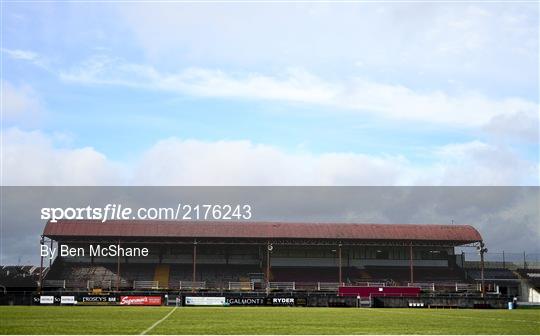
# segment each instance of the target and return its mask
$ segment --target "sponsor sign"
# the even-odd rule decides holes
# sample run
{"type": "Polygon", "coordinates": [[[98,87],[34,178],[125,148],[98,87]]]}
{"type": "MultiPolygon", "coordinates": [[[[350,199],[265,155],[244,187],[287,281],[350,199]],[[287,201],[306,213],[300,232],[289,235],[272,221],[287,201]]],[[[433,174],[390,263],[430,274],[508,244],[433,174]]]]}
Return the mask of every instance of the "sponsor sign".
{"type": "Polygon", "coordinates": [[[251,306],[265,305],[265,299],[263,298],[244,298],[240,297],[242,298],[226,298],[226,303],[232,306],[234,305],[251,306]]]}
{"type": "Polygon", "coordinates": [[[269,300],[272,306],[273,305],[292,306],[295,305],[295,298],[289,297],[273,297],[275,298],[270,298],[269,300]]]}
{"type": "Polygon", "coordinates": [[[121,296],[120,299],[120,304],[123,305],[134,305],[155,306],[160,306],[162,303],[162,297],[160,296],[121,296]]]}
{"type": "Polygon", "coordinates": [[[74,296],[61,296],[60,301],[61,304],[76,304],[77,302],[74,296]]]}
{"type": "Polygon", "coordinates": [[[117,298],[114,296],[106,296],[90,295],[86,295],[88,296],[83,296],[79,298],[78,302],[81,304],[88,305],[112,305],[117,304],[117,298]]]}
{"type": "Polygon", "coordinates": [[[54,304],[54,296],[40,296],[40,304],[54,304]]]}
{"type": "Polygon", "coordinates": [[[200,306],[222,306],[226,304],[226,298],[224,297],[186,297],[185,300],[185,305],[200,306]]]}

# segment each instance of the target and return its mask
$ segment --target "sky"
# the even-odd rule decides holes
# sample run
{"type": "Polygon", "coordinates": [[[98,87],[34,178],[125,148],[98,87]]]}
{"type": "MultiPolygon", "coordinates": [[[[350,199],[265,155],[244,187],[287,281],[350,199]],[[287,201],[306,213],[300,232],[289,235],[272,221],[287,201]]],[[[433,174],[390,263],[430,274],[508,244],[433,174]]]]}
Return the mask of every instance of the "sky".
{"type": "Polygon", "coordinates": [[[448,185],[539,185],[539,4],[534,2],[388,3],[238,3],[2,2],[2,106],[2,185],[383,185],[387,186],[448,185]]]}

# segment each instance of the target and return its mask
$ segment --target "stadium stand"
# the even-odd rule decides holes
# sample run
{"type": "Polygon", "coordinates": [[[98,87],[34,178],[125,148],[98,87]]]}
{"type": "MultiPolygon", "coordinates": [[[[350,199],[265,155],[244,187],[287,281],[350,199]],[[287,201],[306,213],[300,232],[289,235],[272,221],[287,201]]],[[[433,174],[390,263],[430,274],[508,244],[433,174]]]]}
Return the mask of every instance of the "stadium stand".
{"type": "Polygon", "coordinates": [[[521,277],[527,280],[532,286],[538,290],[540,290],[540,269],[517,269],[517,271],[521,277]]]}
{"type": "Polygon", "coordinates": [[[20,289],[36,289],[39,278],[41,272],[46,273],[49,269],[45,267],[27,266],[0,266],[0,285],[7,289],[15,288],[20,289]]]}
{"type": "Polygon", "coordinates": [[[43,287],[94,289],[92,288],[174,289],[189,288],[254,290],[267,288],[278,290],[336,290],[339,285],[369,284],[386,285],[409,285],[411,272],[409,258],[413,258],[414,282],[426,282],[425,288],[435,288],[434,283],[463,283],[467,281],[463,270],[456,265],[453,246],[481,242],[480,234],[471,226],[350,224],[306,223],[209,222],[111,221],[104,223],[94,221],[65,220],[46,224],[44,236],[58,245],[63,244],[84,249],[88,253],[92,241],[98,240],[103,246],[121,241],[124,247],[147,247],[151,254],[147,257],[111,257],[93,256],[56,258],[43,283],[43,287]],[[271,252],[266,249],[270,244],[274,246],[271,252]]]}

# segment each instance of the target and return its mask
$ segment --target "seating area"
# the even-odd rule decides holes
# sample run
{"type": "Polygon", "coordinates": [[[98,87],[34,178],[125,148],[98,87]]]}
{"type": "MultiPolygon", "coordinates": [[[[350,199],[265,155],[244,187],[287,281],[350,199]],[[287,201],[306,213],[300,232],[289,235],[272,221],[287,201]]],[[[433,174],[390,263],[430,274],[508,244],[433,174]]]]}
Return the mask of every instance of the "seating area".
{"type": "MultiPolygon", "coordinates": [[[[464,271],[458,268],[434,267],[420,267],[418,266],[413,268],[414,274],[414,282],[466,282],[464,271]]],[[[365,266],[365,272],[369,278],[358,279],[358,281],[373,281],[388,282],[400,284],[407,284],[410,280],[410,267],[397,267],[375,266],[365,266]]]]}
{"type": "MultiPolygon", "coordinates": [[[[53,264],[51,270],[45,279],[44,285],[53,287],[76,288],[85,288],[91,286],[114,287],[118,281],[117,274],[117,265],[112,263],[95,264],[67,263],[60,260],[53,264]]],[[[120,287],[131,287],[135,281],[140,282],[157,282],[160,288],[178,288],[180,281],[193,281],[193,265],[183,264],[147,264],[143,263],[131,264],[120,264],[120,287]]],[[[229,282],[247,282],[254,281],[254,273],[260,281],[261,269],[255,265],[220,265],[202,264],[196,266],[196,281],[204,281],[214,288],[227,288],[229,282]]]]}
{"type": "MultiPolygon", "coordinates": [[[[205,281],[210,287],[221,288],[227,288],[229,282],[249,282],[253,280],[252,274],[260,274],[261,270],[257,265],[227,265],[199,264],[196,268],[196,281],[205,281]]],[[[176,286],[179,281],[191,281],[193,278],[193,269],[192,265],[183,265],[177,264],[175,265],[171,265],[169,282],[172,286],[176,286]]]]}
{"type": "MultiPolygon", "coordinates": [[[[54,263],[49,273],[45,279],[46,283],[67,288],[95,287],[114,288],[117,284],[117,265],[113,263],[93,264],[68,263],[59,261],[54,263]],[[64,284],[49,280],[64,280],[64,284]]],[[[181,282],[193,282],[193,266],[189,264],[160,264],[138,263],[122,263],[120,267],[120,287],[130,288],[135,282],[139,284],[145,282],[152,283],[152,287],[161,288],[178,288],[181,282]]],[[[265,282],[264,271],[257,265],[197,264],[196,269],[196,282],[205,282],[206,288],[229,288],[231,283],[261,283],[265,282]]],[[[393,285],[406,285],[410,280],[410,268],[404,267],[366,266],[365,268],[347,267],[342,268],[342,281],[347,284],[370,283],[383,283],[393,285]]],[[[339,271],[337,267],[271,267],[271,282],[295,283],[299,285],[321,283],[339,283],[339,271]]],[[[439,267],[414,267],[414,283],[466,283],[475,277],[475,270],[470,270],[467,278],[462,269],[439,267]]],[[[486,273],[486,278],[491,276],[501,278],[516,276],[509,270],[500,270],[486,273]]]]}
{"type": "MultiPolygon", "coordinates": [[[[338,267],[273,267],[271,270],[271,280],[281,282],[293,281],[298,282],[339,282],[339,271],[338,267]]],[[[371,276],[365,270],[354,267],[342,267],[342,281],[346,283],[352,283],[366,281],[372,281],[371,276]]]]}
{"type": "Polygon", "coordinates": [[[45,275],[49,268],[43,267],[44,268],[33,266],[0,266],[0,286],[3,286],[7,288],[36,288],[41,272],[45,275]]]}
{"type": "MultiPolygon", "coordinates": [[[[518,280],[518,276],[515,273],[508,269],[500,268],[493,269],[491,268],[485,268],[484,271],[484,280],[518,280]]],[[[466,272],[467,278],[472,281],[479,281],[481,278],[481,269],[467,269],[466,272]]]]}
{"type": "Polygon", "coordinates": [[[282,282],[318,282],[316,281],[325,282],[338,282],[338,267],[315,267],[317,268],[309,267],[273,267],[271,270],[271,281],[282,282]]]}

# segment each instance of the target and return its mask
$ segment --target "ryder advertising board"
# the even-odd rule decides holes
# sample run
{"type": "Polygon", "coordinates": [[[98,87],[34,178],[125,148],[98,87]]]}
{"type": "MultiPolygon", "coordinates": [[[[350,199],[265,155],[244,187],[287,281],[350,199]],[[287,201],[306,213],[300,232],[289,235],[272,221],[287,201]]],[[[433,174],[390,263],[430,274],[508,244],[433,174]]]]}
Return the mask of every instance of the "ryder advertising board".
{"type": "Polygon", "coordinates": [[[128,305],[149,306],[160,306],[162,303],[162,297],[160,296],[137,296],[133,295],[135,296],[121,296],[120,299],[120,305],[128,305]]]}

